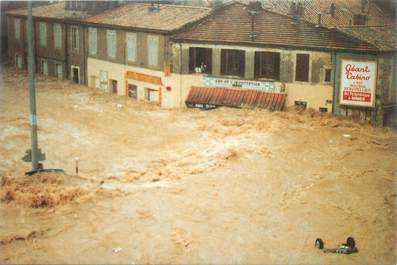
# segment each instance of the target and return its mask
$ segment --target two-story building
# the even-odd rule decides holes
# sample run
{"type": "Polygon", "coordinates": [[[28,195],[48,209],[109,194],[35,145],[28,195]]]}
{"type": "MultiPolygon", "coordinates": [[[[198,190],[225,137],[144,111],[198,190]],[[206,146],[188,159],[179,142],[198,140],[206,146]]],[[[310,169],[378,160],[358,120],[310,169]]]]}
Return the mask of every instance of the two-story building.
{"type": "Polygon", "coordinates": [[[171,64],[173,55],[169,41],[171,34],[206,17],[212,10],[208,8],[177,5],[146,3],[136,3],[132,2],[120,7],[89,18],[84,21],[87,26],[87,41],[88,45],[87,74],[89,78],[88,86],[121,95],[125,95],[135,99],[142,99],[157,102],[164,107],[177,107],[182,106],[176,100],[175,91],[170,91],[169,82],[173,65],[171,64]]]}

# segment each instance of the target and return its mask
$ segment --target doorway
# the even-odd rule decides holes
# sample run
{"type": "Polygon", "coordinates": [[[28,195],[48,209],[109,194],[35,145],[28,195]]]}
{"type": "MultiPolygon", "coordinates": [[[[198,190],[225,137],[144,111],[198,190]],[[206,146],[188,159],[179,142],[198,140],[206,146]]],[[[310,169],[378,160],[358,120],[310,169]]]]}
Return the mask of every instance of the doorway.
{"type": "Polygon", "coordinates": [[[57,78],[61,80],[63,79],[63,69],[61,64],[56,64],[56,66],[57,78]]]}
{"type": "Polygon", "coordinates": [[[137,86],[132,84],[128,84],[128,96],[134,99],[137,99],[137,86]]]}
{"type": "Polygon", "coordinates": [[[117,86],[117,80],[109,80],[111,81],[110,84],[111,88],[110,86],[110,91],[115,94],[117,94],[118,91],[117,86]]]}
{"type": "Polygon", "coordinates": [[[79,67],[77,66],[71,66],[72,74],[72,78],[73,82],[78,83],[76,84],[80,84],[79,71],[79,67]]]}

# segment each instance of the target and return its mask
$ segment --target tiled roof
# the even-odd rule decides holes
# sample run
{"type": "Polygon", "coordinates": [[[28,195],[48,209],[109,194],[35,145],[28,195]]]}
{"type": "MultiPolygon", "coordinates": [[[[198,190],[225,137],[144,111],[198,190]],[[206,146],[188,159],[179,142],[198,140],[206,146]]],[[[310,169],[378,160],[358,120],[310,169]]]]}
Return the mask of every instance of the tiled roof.
{"type": "MultiPolygon", "coordinates": [[[[301,0],[299,1],[304,7],[304,15],[302,19],[314,24],[318,24],[318,14],[322,12],[321,23],[327,27],[335,27],[339,30],[345,33],[368,42],[377,47],[378,49],[387,51],[396,49],[396,23],[395,18],[387,14],[372,1],[369,1],[369,5],[364,12],[367,17],[367,22],[366,26],[349,26],[353,21],[353,14],[361,14],[361,0],[301,0]],[[335,13],[332,17],[329,12],[332,2],[335,6],[335,13]]],[[[291,2],[297,2],[294,0],[264,0],[263,5],[270,10],[280,14],[289,15],[291,2]]]]}
{"type": "MultiPolygon", "coordinates": [[[[35,17],[52,18],[63,19],[65,14],[64,9],[64,2],[58,2],[58,3],[47,5],[42,6],[33,8],[32,15],[35,17]]],[[[28,16],[27,15],[27,9],[18,9],[14,10],[11,10],[7,12],[7,14],[28,16]]]]}
{"type": "Polygon", "coordinates": [[[203,18],[211,12],[211,9],[202,7],[193,7],[177,5],[172,5],[160,4],[159,10],[150,11],[151,3],[130,3],[120,7],[86,19],[85,22],[112,25],[125,27],[129,27],[145,29],[165,31],[172,31],[180,28],[187,24],[203,18]]]}
{"type": "Polygon", "coordinates": [[[217,106],[239,107],[256,108],[264,108],[272,110],[282,110],[284,107],[287,95],[283,93],[273,93],[254,90],[245,90],[216,87],[192,87],[185,102],[187,106],[193,106],[197,104],[201,105],[206,104],[217,106]]]}
{"type": "Polygon", "coordinates": [[[303,21],[298,22],[287,16],[264,10],[258,15],[254,17],[254,31],[257,35],[255,41],[251,41],[250,35],[252,24],[252,18],[248,13],[247,6],[240,3],[233,3],[217,9],[217,11],[189,29],[174,35],[173,39],[181,41],[189,41],[218,42],[234,44],[242,44],[274,46],[280,46],[310,48],[367,51],[375,51],[378,49],[372,45],[348,36],[335,30],[331,30],[323,27],[317,27],[309,22],[303,21]]]}

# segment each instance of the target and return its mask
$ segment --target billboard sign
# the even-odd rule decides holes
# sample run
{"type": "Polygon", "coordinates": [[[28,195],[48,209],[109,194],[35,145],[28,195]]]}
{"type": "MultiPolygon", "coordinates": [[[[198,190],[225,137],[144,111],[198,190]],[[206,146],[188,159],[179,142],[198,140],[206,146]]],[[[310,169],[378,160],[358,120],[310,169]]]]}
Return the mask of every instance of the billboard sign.
{"type": "Polygon", "coordinates": [[[356,106],[369,107],[373,107],[375,102],[377,73],[377,61],[359,61],[352,59],[341,59],[340,86],[340,104],[345,105],[356,106]]]}

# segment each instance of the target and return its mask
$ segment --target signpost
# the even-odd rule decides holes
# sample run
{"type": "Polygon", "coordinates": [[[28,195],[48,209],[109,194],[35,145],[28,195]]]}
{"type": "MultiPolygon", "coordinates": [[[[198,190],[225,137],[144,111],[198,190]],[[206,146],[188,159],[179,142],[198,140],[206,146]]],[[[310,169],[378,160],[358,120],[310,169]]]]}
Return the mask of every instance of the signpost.
{"type": "Polygon", "coordinates": [[[340,104],[345,105],[367,107],[374,107],[375,101],[376,91],[377,69],[377,61],[360,61],[352,59],[341,59],[340,88],[340,104]]]}

